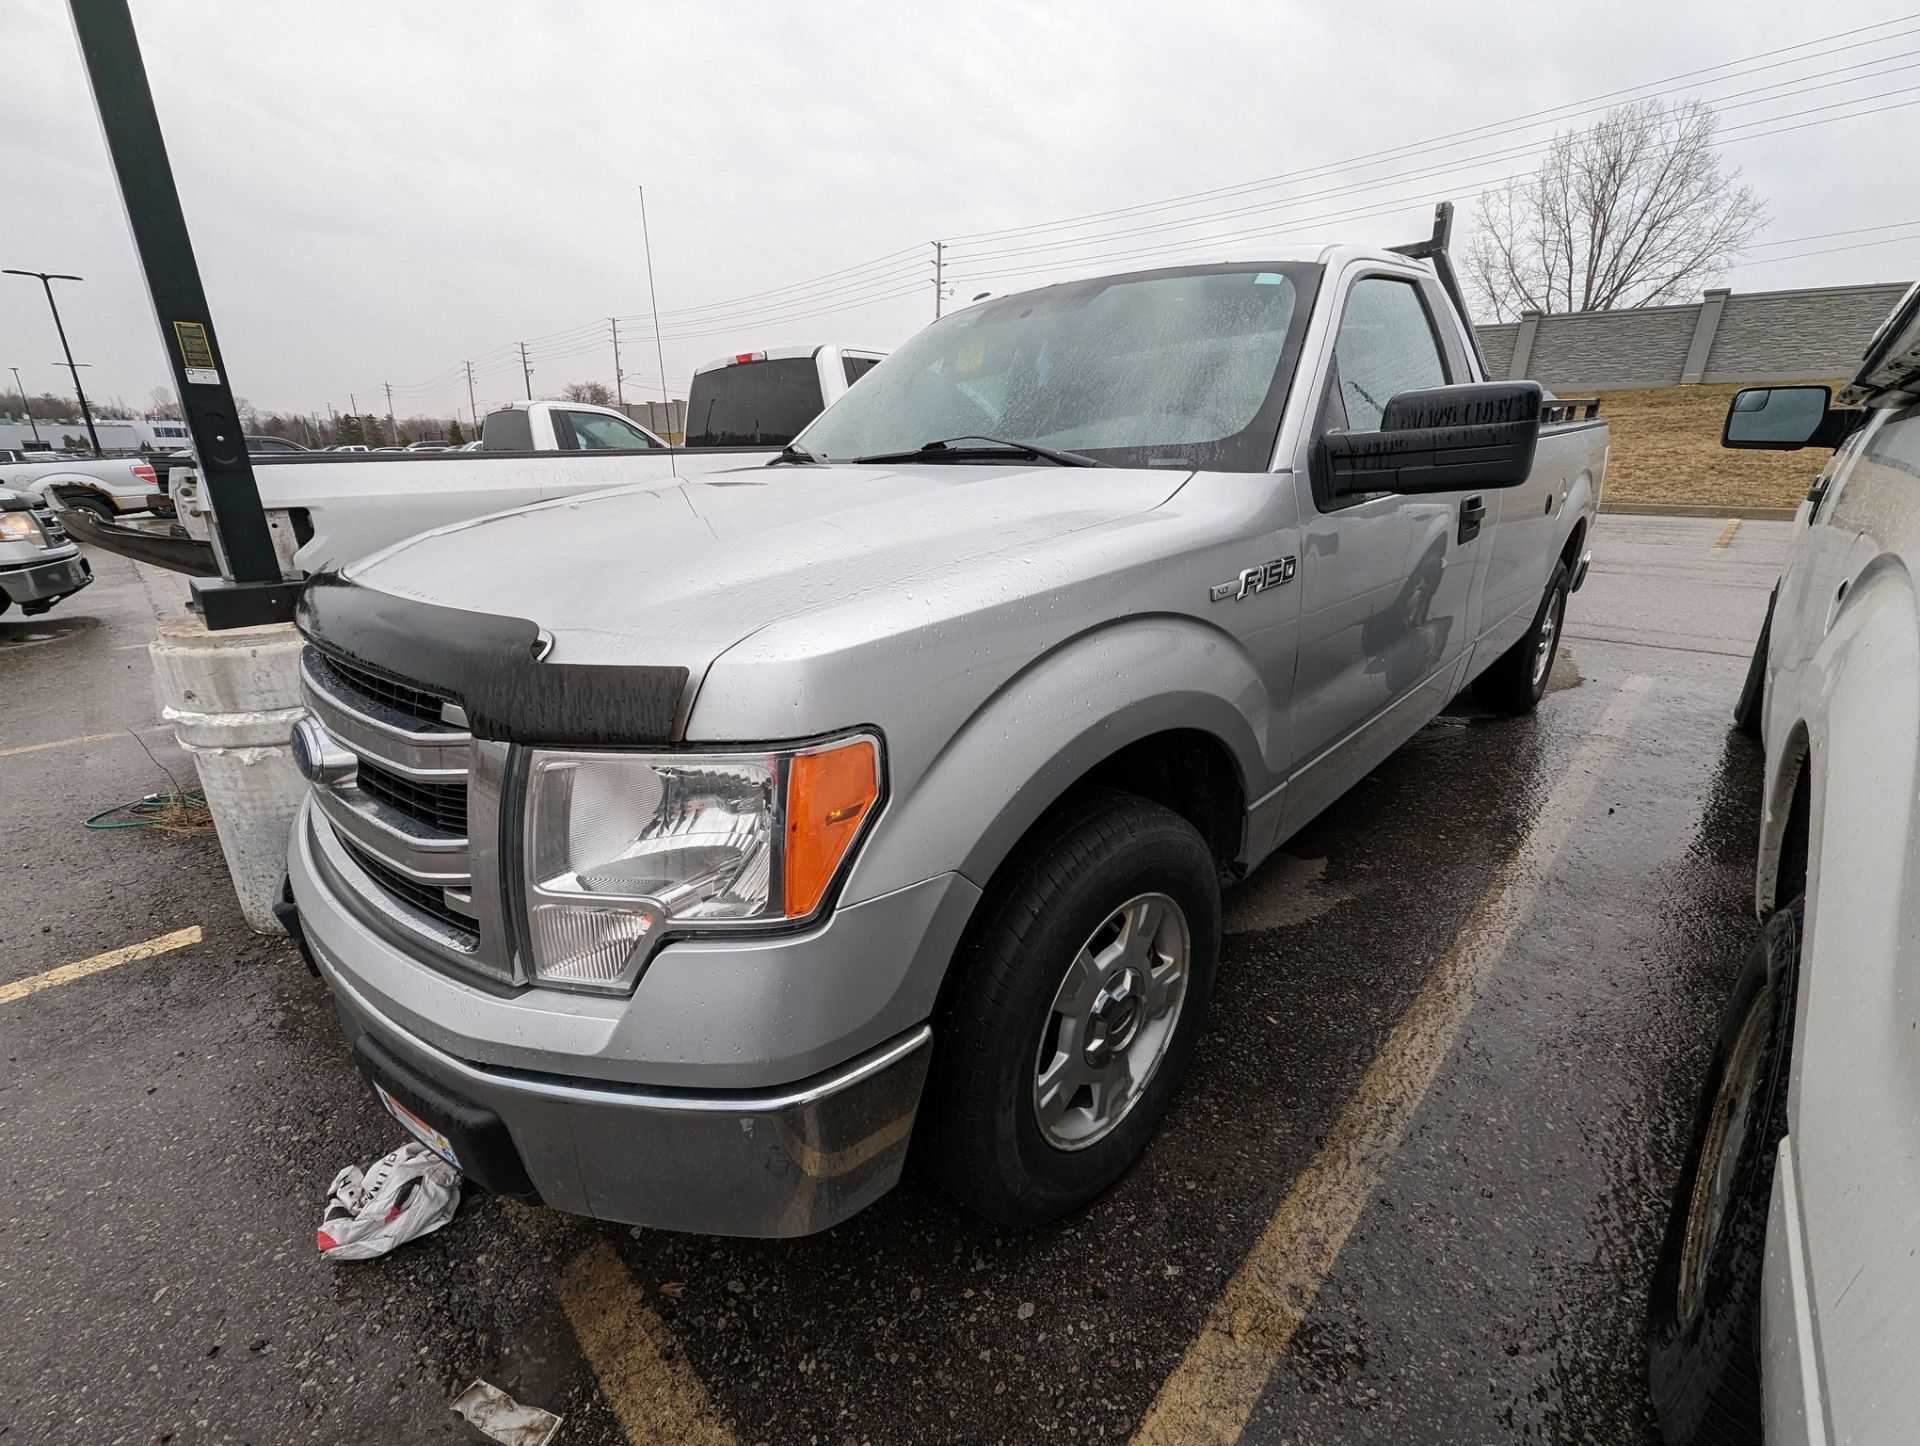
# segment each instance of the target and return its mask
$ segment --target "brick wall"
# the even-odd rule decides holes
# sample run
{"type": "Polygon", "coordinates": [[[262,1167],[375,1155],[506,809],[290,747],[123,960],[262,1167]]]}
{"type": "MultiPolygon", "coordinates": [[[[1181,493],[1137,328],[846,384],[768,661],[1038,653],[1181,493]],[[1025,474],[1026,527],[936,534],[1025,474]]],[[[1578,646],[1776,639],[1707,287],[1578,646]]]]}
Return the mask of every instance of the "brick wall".
{"type": "Polygon", "coordinates": [[[1476,327],[1491,376],[1528,376],[1566,396],[1594,390],[1672,386],[1687,383],[1817,379],[1851,375],[1873,331],[1904,295],[1906,283],[1738,294],[1710,289],[1702,301],[1678,306],[1523,317],[1520,322],[1476,327]]]}

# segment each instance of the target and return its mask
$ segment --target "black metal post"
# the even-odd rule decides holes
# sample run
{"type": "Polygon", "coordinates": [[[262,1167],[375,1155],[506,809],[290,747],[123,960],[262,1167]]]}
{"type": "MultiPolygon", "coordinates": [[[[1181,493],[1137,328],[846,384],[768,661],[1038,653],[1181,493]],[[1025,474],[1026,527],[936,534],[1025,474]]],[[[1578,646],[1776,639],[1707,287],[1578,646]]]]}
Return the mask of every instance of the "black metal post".
{"type": "Polygon", "coordinates": [[[3,273],[33,278],[41,280],[62,347],[66,366],[70,373],[94,455],[98,457],[103,455],[94,422],[78,373],[51,288],[51,279],[82,281],[82,277],[66,274],[46,273],[8,268],[3,273]]]}
{"type": "Polygon", "coordinates": [[[223,579],[192,580],[208,628],[218,629],[292,620],[300,586],[283,580],[218,345],[138,43],[126,0],[70,0],[71,12],[104,133],[193,446],[204,493],[212,502],[223,579]]]}

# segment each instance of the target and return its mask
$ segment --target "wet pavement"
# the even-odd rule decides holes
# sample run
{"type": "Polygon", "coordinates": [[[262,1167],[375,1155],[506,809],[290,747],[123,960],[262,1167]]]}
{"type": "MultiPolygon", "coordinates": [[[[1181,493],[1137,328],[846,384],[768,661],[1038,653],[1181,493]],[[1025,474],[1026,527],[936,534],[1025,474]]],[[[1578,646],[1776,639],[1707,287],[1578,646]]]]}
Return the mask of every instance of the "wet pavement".
{"type": "Polygon", "coordinates": [[[328,1265],[310,1243],[332,1172],[390,1149],[400,1138],[353,1071],[326,996],[286,945],[243,930],[211,835],[84,831],[83,818],[192,770],[154,716],[143,644],[178,595],[116,558],[98,559],[99,583],[43,619],[0,618],[0,797],[6,801],[0,986],[192,925],[202,942],[0,1003],[0,1442],[480,1441],[446,1403],[476,1376],[566,1417],[559,1442],[841,1442],[1651,1440],[1636,1343],[1645,1282],[1717,1009],[1748,939],[1760,758],[1726,723],[1786,540],[1787,524],[1606,517],[1595,535],[1593,576],[1572,603],[1554,689],[1534,719],[1499,721],[1458,704],[1234,891],[1216,1002],[1194,1071],[1143,1163],[1109,1195],[1064,1225],[1012,1235],[949,1206],[919,1174],[855,1221],[811,1240],[751,1243],[633,1231],[472,1197],[444,1231],[367,1266],[328,1265]]]}

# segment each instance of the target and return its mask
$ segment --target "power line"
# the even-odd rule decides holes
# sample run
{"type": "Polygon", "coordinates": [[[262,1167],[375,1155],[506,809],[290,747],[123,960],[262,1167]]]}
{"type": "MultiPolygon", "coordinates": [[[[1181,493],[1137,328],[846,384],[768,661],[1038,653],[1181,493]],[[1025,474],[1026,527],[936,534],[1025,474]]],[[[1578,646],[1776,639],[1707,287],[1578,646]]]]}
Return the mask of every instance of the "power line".
{"type": "MultiPolygon", "coordinates": [[[[1805,50],[1873,30],[1882,30],[1920,19],[1919,12],[1826,35],[1714,65],[1696,69],[1509,118],[1316,166],[1257,180],[1189,193],[1181,196],[1019,226],[987,230],[945,238],[957,243],[1019,234],[1175,206],[1315,176],[1328,171],[1342,169],[1473,136],[1489,130],[1503,130],[1529,122],[1540,122],[1561,112],[1625,97],[1637,91],[1660,87],[1797,50],[1805,50]]],[[[1899,32],[1761,67],[1747,73],[1800,63],[1808,59],[1885,42],[1911,32],[1899,32]]]]}

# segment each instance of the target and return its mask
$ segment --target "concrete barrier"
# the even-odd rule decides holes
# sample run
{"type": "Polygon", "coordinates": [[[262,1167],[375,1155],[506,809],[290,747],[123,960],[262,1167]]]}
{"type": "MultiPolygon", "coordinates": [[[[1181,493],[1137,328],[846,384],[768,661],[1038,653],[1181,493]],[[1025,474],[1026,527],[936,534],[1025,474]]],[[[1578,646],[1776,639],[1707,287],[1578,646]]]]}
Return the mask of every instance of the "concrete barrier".
{"type": "Polygon", "coordinates": [[[282,932],[270,909],[286,867],[287,844],[293,818],[307,787],[292,763],[289,740],[292,725],[305,713],[299,701],[298,659],[303,640],[290,623],[210,633],[198,619],[164,623],[149,647],[157,703],[181,745],[193,756],[243,915],[257,933],[282,932]]]}

